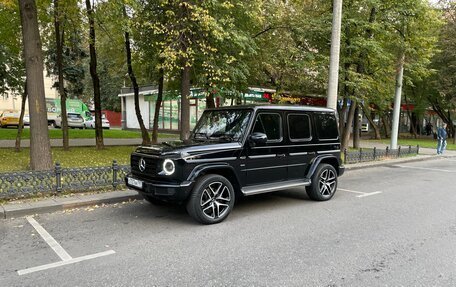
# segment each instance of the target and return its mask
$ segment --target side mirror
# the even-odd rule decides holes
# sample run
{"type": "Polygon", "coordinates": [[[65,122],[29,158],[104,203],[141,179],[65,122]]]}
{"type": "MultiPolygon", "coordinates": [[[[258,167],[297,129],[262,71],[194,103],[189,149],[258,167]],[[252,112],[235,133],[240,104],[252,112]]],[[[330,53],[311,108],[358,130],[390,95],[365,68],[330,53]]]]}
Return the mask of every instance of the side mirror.
{"type": "Polygon", "coordinates": [[[249,138],[249,142],[251,143],[251,146],[262,145],[266,144],[266,143],[268,139],[266,134],[258,132],[255,132],[251,134],[249,138]]]}

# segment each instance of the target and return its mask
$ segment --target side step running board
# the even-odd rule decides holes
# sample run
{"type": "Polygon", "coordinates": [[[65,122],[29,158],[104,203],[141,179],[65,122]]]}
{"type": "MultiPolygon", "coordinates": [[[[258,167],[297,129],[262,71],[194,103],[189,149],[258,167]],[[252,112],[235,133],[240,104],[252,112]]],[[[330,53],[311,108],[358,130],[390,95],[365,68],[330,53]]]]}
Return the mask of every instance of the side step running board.
{"type": "Polygon", "coordinates": [[[309,186],[311,183],[310,179],[305,179],[301,180],[297,180],[289,181],[274,183],[258,185],[245,187],[241,189],[241,192],[246,196],[247,196],[264,193],[275,191],[283,190],[295,187],[304,186],[309,186]]]}

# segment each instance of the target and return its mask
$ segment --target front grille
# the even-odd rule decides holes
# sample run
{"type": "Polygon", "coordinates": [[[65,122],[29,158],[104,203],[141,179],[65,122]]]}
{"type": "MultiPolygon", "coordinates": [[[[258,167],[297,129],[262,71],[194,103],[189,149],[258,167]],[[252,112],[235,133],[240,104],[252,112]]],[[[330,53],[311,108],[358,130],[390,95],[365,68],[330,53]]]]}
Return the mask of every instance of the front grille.
{"type": "Polygon", "coordinates": [[[157,177],[157,169],[158,163],[159,165],[158,159],[144,156],[137,155],[133,154],[132,156],[131,154],[131,169],[133,174],[138,176],[140,177],[153,178],[157,177]],[[144,159],[145,163],[145,167],[144,171],[140,171],[139,165],[141,158],[144,159]]]}

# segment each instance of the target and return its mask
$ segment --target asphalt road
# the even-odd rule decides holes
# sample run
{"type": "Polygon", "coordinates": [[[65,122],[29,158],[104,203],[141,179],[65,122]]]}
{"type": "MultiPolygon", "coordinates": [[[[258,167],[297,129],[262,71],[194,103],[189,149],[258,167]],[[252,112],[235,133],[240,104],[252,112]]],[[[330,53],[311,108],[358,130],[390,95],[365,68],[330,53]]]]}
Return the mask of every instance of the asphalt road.
{"type": "MultiPolygon", "coordinates": [[[[34,216],[34,219],[20,218],[0,221],[0,286],[332,286],[456,286],[456,159],[442,158],[435,160],[351,171],[340,178],[339,189],[334,198],[327,202],[311,202],[301,189],[251,197],[239,202],[226,221],[218,225],[202,226],[192,221],[183,209],[175,207],[155,207],[143,201],[34,216]],[[52,249],[32,225],[34,221],[56,240],[52,249]],[[44,265],[50,269],[19,275],[34,269],[27,269],[44,265]]],[[[48,237],[44,236],[49,243],[53,241],[48,237]]]]}

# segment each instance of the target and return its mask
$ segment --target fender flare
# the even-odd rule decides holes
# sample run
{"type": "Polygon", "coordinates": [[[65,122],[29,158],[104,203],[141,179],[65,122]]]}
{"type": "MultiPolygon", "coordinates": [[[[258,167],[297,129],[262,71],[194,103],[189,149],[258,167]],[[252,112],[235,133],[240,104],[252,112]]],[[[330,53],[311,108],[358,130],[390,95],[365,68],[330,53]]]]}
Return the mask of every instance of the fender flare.
{"type": "Polygon", "coordinates": [[[237,181],[237,183],[240,183],[238,176],[232,166],[226,163],[210,163],[205,164],[197,165],[192,171],[187,178],[187,181],[191,181],[192,182],[194,181],[204,172],[216,169],[221,170],[219,169],[226,170],[227,170],[233,173],[237,181]]]}
{"type": "Polygon", "coordinates": [[[335,155],[321,155],[316,157],[315,157],[311,165],[308,170],[307,175],[306,173],[306,178],[311,178],[315,172],[322,160],[327,159],[334,159],[338,162],[338,166],[336,169],[336,170],[339,175],[339,171],[338,170],[340,166],[340,162],[335,155]]]}

